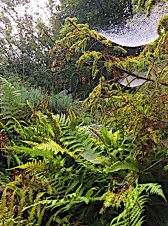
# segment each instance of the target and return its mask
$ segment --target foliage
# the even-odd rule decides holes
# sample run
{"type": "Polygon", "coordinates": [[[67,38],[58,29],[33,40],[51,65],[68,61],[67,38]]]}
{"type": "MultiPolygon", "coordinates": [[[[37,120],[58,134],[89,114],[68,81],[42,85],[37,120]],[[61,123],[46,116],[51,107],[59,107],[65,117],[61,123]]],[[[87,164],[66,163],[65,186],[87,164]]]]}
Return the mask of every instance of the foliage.
{"type": "MultiPolygon", "coordinates": [[[[0,38],[1,66],[0,70],[1,75],[6,78],[15,76],[19,76],[22,80],[27,81],[32,85],[37,86],[35,87],[41,86],[43,90],[46,89],[50,92],[53,91],[56,93],[63,89],[63,82],[64,81],[60,80],[62,72],[60,72],[58,76],[54,75],[50,69],[51,62],[48,58],[48,52],[54,44],[58,36],[58,31],[62,25],[59,20],[60,16],[55,12],[53,11],[54,3],[50,2],[50,5],[46,5],[48,11],[51,16],[48,25],[42,22],[42,16],[37,11],[36,15],[31,14],[29,10],[29,3],[24,3],[13,1],[4,1],[0,8],[1,19],[0,24],[1,34],[0,38]],[[21,16],[17,11],[18,9],[18,4],[23,13],[21,16]]],[[[69,84],[69,79],[65,81],[69,84]]]]}
{"type": "Polygon", "coordinates": [[[49,109],[53,111],[52,112],[58,113],[65,112],[65,113],[69,111],[69,109],[75,109],[78,105],[78,101],[73,98],[71,94],[67,95],[68,94],[64,94],[60,96],[58,95],[60,94],[55,95],[54,93],[51,93],[49,101],[49,109]]]}
{"type": "Polygon", "coordinates": [[[1,91],[0,95],[1,97],[1,101],[0,110],[1,108],[0,115],[1,117],[0,124],[1,122],[0,126],[6,130],[6,132],[10,134],[11,137],[13,130],[14,132],[14,122],[13,117],[17,118],[16,119],[20,118],[20,119],[25,117],[26,116],[21,114],[23,114],[23,109],[25,105],[24,103],[19,101],[19,94],[20,96],[19,90],[15,90],[13,85],[6,80],[1,77],[0,76],[1,82],[1,91]]]}
{"type": "MultiPolygon", "coordinates": [[[[53,73],[50,69],[51,62],[54,61],[54,55],[52,59],[48,59],[48,52],[58,40],[64,38],[64,32],[59,32],[65,23],[64,18],[68,16],[76,15],[78,23],[84,23],[83,19],[87,22],[91,25],[92,21],[96,21],[100,20],[102,22],[112,21],[110,18],[116,15],[120,17],[121,13],[123,16],[123,5],[124,5],[126,14],[124,20],[130,15],[131,7],[131,1],[123,1],[119,4],[116,0],[105,2],[100,0],[98,1],[61,1],[62,5],[57,6],[56,1],[50,1],[46,6],[49,16],[48,24],[43,22],[42,17],[39,13],[33,15],[28,11],[29,5],[28,1],[4,1],[0,0],[4,3],[1,6],[1,21],[0,25],[1,31],[0,41],[1,49],[0,47],[1,55],[1,74],[6,78],[18,75],[22,80],[26,80],[37,87],[37,86],[41,86],[43,90],[47,90],[50,94],[52,92],[57,93],[64,89],[69,89],[70,78],[71,74],[78,69],[75,67],[76,60],[73,60],[71,52],[71,60],[69,60],[69,53],[65,50],[63,51],[64,57],[57,61],[55,67],[56,73],[53,73]],[[92,13],[82,10],[83,14],[79,10],[84,5],[87,9],[90,8],[92,13]],[[21,7],[24,14],[22,16],[17,13],[18,6],[21,7]],[[117,13],[113,13],[109,8],[117,11],[117,13]],[[102,20],[105,11],[106,18],[102,20]],[[83,15],[87,15],[87,20],[83,15]],[[96,20],[92,19],[96,17],[96,20]]],[[[86,90],[91,91],[97,82],[91,81],[91,73],[81,69],[80,71],[81,83],[85,80],[85,85],[79,87],[78,92],[82,98],[85,98],[88,94],[86,90]]],[[[111,55],[118,56],[118,50],[120,55],[122,55],[121,47],[117,47],[114,52],[107,52],[111,55]]],[[[89,39],[88,37],[83,41],[79,42],[79,49],[81,44],[84,46],[89,39]]],[[[102,51],[102,49],[98,47],[98,44],[94,45],[91,50],[97,50],[102,51]]],[[[136,1],[132,4],[134,5],[138,4],[143,5],[141,1],[136,1]]],[[[155,4],[156,1],[146,1],[151,5],[155,4]]],[[[97,74],[96,64],[92,72],[97,74]]],[[[108,45],[109,41],[104,39],[104,44],[108,45]]],[[[115,20],[119,21],[119,18],[112,18],[115,20]]],[[[95,42],[90,40],[90,45],[95,42]]],[[[108,62],[109,67],[111,67],[111,62],[108,62]]],[[[103,66],[102,70],[107,67],[102,65],[103,66]]],[[[103,72],[104,76],[106,73],[104,70],[103,72]]]]}
{"type": "Polygon", "coordinates": [[[12,109],[15,104],[16,106],[16,110],[17,108],[22,109],[26,104],[27,100],[31,101],[32,104],[35,109],[41,109],[44,107],[45,103],[49,97],[49,109],[53,111],[54,112],[64,112],[62,111],[68,112],[69,108],[74,108],[78,105],[78,101],[73,99],[72,95],[65,95],[65,94],[60,96],[52,92],[50,95],[44,90],[43,91],[41,87],[38,88],[30,87],[29,83],[24,83],[23,85],[21,81],[13,82],[15,81],[9,82],[10,79],[6,80],[5,78],[1,77],[0,76],[0,80],[2,84],[1,87],[1,111],[3,115],[10,113],[13,118],[14,114],[12,109]]]}
{"type": "Polygon", "coordinates": [[[31,224],[32,220],[39,226],[43,220],[48,226],[53,222],[60,224],[65,224],[73,225],[75,221],[77,226],[82,223],[96,225],[101,219],[101,224],[104,225],[111,221],[112,226],[116,221],[116,225],[130,225],[129,221],[131,221],[131,225],[142,225],[145,206],[149,199],[148,191],[159,195],[165,199],[161,186],[156,184],[139,184],[137,180],[143,170],[133,157],[126,157],[124,161],[119,160],[122,156],[118,157],[117,152],[111,153],[111,147],[117,148],[124,144],[122,138],[118,139],[119,131],[115,132],[111,138],[112,131],[109,131],[104,128],[99,136],[101,140],[97,141],[90,137],[86,131],[79,128],[77,119],[73,111],[70,111],[67,119],[65,115],[53,115],[46,108],[46,115],[34,110],[32,105],[28,102],[28,104],[33,112],[29,127],[23,126],[17,130],[21,135],[26,145],[18,146],[10,146],[8,149],[27,154],[31,157],[29,161],[21,165],[14,168],[13,180],[7,184],[3,192],[0,208],[3,209],[1,216],[2,223],[8,224],[13,222],[18,224],[18,219],[24,225],[31,224]],[[94,219],[91,213],[96,210],[98,204],[100,213],[96,212],[94,219]],[[9,191],[10,205],[6,199],[6,191],[9,191]],[[142,191],[147,191],[146,195],[141,195],[142,191]],[[13,215],[16,204],[18,207],[13,215]],[[48,217],[48,211],[50,211],[50,216],[48,217]]]}
{"type": "MultiPolygon", "coordinates": [[[[12,73],[6,71],[6,66],[12,66],[8,60],[9,51],[3,53],[2,69],[3,75],[0,79],[1,96],[0,109],[0,167],[2,168],[0,184],[0,225],[96,225],[119,225],[123,226],[142,225],[144,221],[149,221],[150,215],[156,209],[159,213],[155,223],[160,219],[159,225],[166,224],[167,220],[162,209],[168,196],[167,191],[167,154],[167,127],[168,123],[167,106],[168,97],[167,92],[168,81],[167,72],[167,15],[161,19],[158,25],[159,38],[145,47],[142,53],[137,57],[131,56],[127,57],[124,49],[105,39],[85,24],[77,24],[75,19],[67,18],[60,34],[60,38],[54,47],[53,37],[59,36],[54,27],[54,18],[51,29],[45,27],[41,21],[37,23],[40,35],[40,40],[45,42],[44,46],[29,45],[33,40],[33,23],[27,18],[29,32],[23,32],[23,45],[12,35],[10,25],[7,30],[7,36],[23,53],[27,52],[35,55],[37,62],[33,60],[30,69],[37,68],[37,77],[45,75],[38,72],[46,66],[43,62],[42,54],[46,53],[45,45],[53,48],[49,51],[52,63],[53,76],[58,76],[57,72],[70,74],[74,71],[79,71],[81,82],[93,85],[97,85],[90,94],[77,114],[69,108],[73,106],[71,96],[64,97],[59,99],[50,89],[49,94],[41,89],[36,89],[28,85],[22,86],[16,83],[10,82],[12,73]],[[95,117],[97,113],[101,118],[100,130],[96,130],[92,126],[88,126],[98,138],[94,138],[82,127],[87,121],[84,117],[85,111],[91,119],[90,113],[95,117]],[[129,87],[129,76],[143,79],[147,82],[139,88],[127,90],[116,82],[125,76],[129,87]],[[10,74],[10,81],[4,79],[10,74]]],[[[26,60],[22,66],[22,75],[24,78],[26,60]]],[[[146,1],[150,9],[155,1],[146,1]]],[[[27,25],[21,20],[19,29],[27,25]]],[[[8,21],[6,17],[2,17],[7,27],[8,21]]],[[[11,48],[11,56],[15,59],[15,53],[11,48]]],[[[139,1],[139,7],[143,7],[144,1],[139,1]]],[[[53,7],[53,0],[49,6],[53,7]]],[[[21,60],[20,55],[17,59],[21,60]]]]}
{"type": "Polygon", "coordinates": [[[103,37],[94,30],[90,30],[87,24],[77,24],[74,19],[67,18],[66,23],[60,33],[65,36],[57,42],[56,46],[50,50],[50,57],[55,53],[56,57],[52,64],[52,71],[56,73],[57,67],[62,62],[66,63],[66,61],[70,61],[73,66],[76,62],[76,70],[80,71],[80,76],[83,82],[84,83],[88,82],[91,86],[93,82],[94,86],[97,83],[98,79],[101,75],[105,75],[107,79],[111,77],[111,71],[115,69],[115,64],[120,61],[119,55],[123,56],[127,51],[108,40],[103,37]],[[85,67],[85,76],[82,76],[83,70],[85,67]]]}
{"type": "Polygon", "coordinates": [[[32,108],[37,110],[42,109],[48,97],[50,100],[49,107],[55,112],[60,112],[61,110],[68,113],[69,108],[75,106],[75,103],[72,103],[72,96],[71,99],[71,104],[67,103],[69,99],[64,97],[64,99],[58,98],[55,94],[50,97],[44,92],[40,89],[35,89],[32,87],[24,86],[17,82],[10,83],[4,78],[0,77],[1,86],[0,95],[1,100],[0,107],[0,149],[1,147],[0,154],[1,158],[0,165],[4,170],[2,170],[0,183],[2,184],[6,181],[10,180],[9,176],[10,172],[5,173],[5,168],[9,168],[18,164],[20,165],[24,159],[26,160],[26,156],[22,154],[21,155],[13,151],[4,149],[7,145],[14,144],[22,144],[22,139],[26,138],[23,128],[27,128],[27,138],[30,139],[34,132],[34,128],[30,129],[28,126],[31,115],[30,109],[27,105],[27,100],[32,100],[32,108]]]}
{"type": "Polygon", "coordinates": [[[159,1],[161,0],[153,0],[155,1],[151,0],[132,0],[133,5],[135,6],[135,10],[141,10],[139,11],[145,10],[147,12],[147,16],[150,16],[151,11],[154,6],[158,3],[166,3],[166,2],[165,0],[159,1]]]}
{"type": "Polygon", "coordinates": [[[112,124],[116,123],[117,128],[123,128],[123,125],[130,130],[131,134],[133,131],[139,133],[138,138],[142,137],[148,140],[152,140],[155,144],[159,142],[167,133],[167,92],[168,80],[167,71],[168,67],[167,62],[167,30],[165,29],[160,37],[155,41],[147,46],[141,54],[137,57],[132,58],[128,57],[125,61],[121,61],[117,63],[117,67],[129,75],[133,75],[137,78],[144,78],[147,83],[133,94],[128,91],[122,92],[123,88],[116,84],[116,90],[114,90],[114,84],[111,85],[105,82],[103,78],[100,79],[100,83],[93,91],[85,101],[84,105],[90,108],[93,114],[97,111],[101,111],[102,117],[102,121],[106,120],[106,124],[112,124]],[[140,73],[139,76],[136,72],[140,73]],[[147,71],[146,68],[150,68],[147,71]],[[129,125],[129,128],[126,126],[129,125]]]}
{"type": "MultiPolygon", "coordinates": [[[[146,203],[149,202],[149,197],[146,195],[139,195],[144,192],[142,191],[148,192],[149,190],[150,194],[159,194],[160,192],[160,185],[156,184],[140,184],[133,189],[127,190],[128,194],[126,194],[126,197],[123,197],[127,199],[125,209],[120,215],[113,219],[110,225],[142,225],[142,224],[144,221],[143,217],[140,214],[140,212],[144,210],[145,208],[146,203]]],[[[117,198],[116,196],[114,200],[113,193],[112,194],[111,192],[110,197],[117,206],[121,205],[120,204],[120,198],[121,196],[117,198]]],[[[109,199],[108,202],[106,204],[108,207],[109,203],[109,199]]],[[[160,195],[164,198],[163,194],[160,195]]],[[[124,202],[124,199],[122,199],[122,202],[124,202]]]]}
{"type": "Polygon", "coordinates": [[[112,24],[114,25],[120,23],[125,23],[126,19],[130,18],[132,14],[132,8],[131,1],[125,1],[127,0],[120,1],[120,2],[116,0],[104,1],[100,0],[98,1],[80,0],[76,1],[72,0],[68,1],[64,0],[61,0],[62,6],[66,7],[65,8],[65,11],[68,12],[68,16],[70,17],[74,17],[78,18],[78,23],[85,23],[89,24],[91,28],[103,29],[107,27],[112,24]]]}

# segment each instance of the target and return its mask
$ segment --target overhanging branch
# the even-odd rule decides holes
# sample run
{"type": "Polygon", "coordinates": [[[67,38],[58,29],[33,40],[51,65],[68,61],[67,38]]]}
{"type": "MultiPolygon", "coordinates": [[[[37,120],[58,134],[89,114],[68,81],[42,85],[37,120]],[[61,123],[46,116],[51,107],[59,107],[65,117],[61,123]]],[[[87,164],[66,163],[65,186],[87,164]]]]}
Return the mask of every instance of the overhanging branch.
{"type": "MultiPolygon", "coordinates": [[[[144,77],[136,74],[125,69],[121,68],[117,66],[116,67],[126,73],[135,77],[139,79],[141,79],[152,82],[156,82],[155,81],[154,79],[144,77]]],[[[162,81],[158,82],[162,85],[168,86],[168,83],[162,81]]]]}

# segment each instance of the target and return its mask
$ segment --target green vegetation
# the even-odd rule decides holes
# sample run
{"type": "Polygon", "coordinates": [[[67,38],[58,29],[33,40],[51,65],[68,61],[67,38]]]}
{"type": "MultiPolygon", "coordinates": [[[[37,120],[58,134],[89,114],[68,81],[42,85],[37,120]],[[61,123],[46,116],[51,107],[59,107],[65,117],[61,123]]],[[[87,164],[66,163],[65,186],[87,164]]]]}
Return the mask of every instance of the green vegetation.
{"type": "MultiPolygon", "coordinates": [[[[104,38],[86,24],[80,23],[74,18],[67,17],[65,21],[61,21],[60,16],[54,12],[54,1],[50,1],[49,8],[51,14],[50,23],[48,27],[41,21],[37,19],[35,27],[30,15],[26,14],[21,18],[17,18],[18,37],[12,33],[12,25],[4,12],[10,14],[6,7],[0,16],[6,28],[1,27],[5,38],[1,38],[0,95],[0,226],[43,225],[109,226],[164,226],[168,224],[168,183],[167,179],[168,173],[168,70],[167,56],[168,52],[168,19],[167,15],[160,20],[157,30],[159,38],[145,47],[139,56],[127,56],[126,50],[104,38]],[[136,88],[122,87],[118,82],[125,74],[146,80],[145,84],[136,88]],[[80,81],[74,81],[75,90],[69,95],[58,96],[60,91],[70,86],[70,78],[73,72],[78,72],[80,81]],[[27,56],[34,57],[31,61],[27,56]]],[[[147,10],[148,15],[155,1],[133,1],[139,10],[147,10]]],[[[75,3],[80,3],[80,1],[68,1],[64,12],[75,3]]],[[[14,8],[8,2],[8,7],[13,11],[12,17],[17,15],[14,8]]],[[[23,0],[22,4],[26,4],[23,0]]]]}
{"type": "Polygon", "coordinates": [[[97,27],[102,29],[107,27],[112,24],[125,23],[126,19],[130,18],[132,15],[132,8],[131,1],[129,0],[123,0],[119,2],[118,0],[109,1],[97,0],[91,0],[93,1],[87,0],[62,0],[60,1],[65,8],[65,10],[69,17],[74,17],[78,18],[78,23],[87,23],[89,24],[91,28],[97,27]]]}

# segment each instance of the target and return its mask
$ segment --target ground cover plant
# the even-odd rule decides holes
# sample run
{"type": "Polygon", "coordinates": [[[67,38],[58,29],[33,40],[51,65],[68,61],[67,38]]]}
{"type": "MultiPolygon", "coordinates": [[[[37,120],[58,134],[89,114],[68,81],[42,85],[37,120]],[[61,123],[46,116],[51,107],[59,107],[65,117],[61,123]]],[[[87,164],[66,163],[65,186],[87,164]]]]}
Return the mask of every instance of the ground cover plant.
{"type": "MultiPolygon", "coordinates": [[[[78,72],[83,83],[93,83],[95,87],[86,99],[77,105],[72,96],[64,96],[62,101],[51,88],[48,93],[45,89],[38,87],[31,87],[30,83],[24,80],[23,73],[16,73],[17,82],[12,75],[12,71],[7,71],[4,64],[2,64],[3,73],[0,79],[0,165],[1,169],[0,176],[0,225],[77,225],[81,226],[85,225],[126,226],[140,225],[144,226],[153,225],[160,226],[168,224],[167,211],[168,185],[167,181],[168,167],[167,143],[168,129],[168,64],[167,60],[168,46],[168,17],[164,16],[158,24],[158,39],[146,46],[139,56],[126,56],[126,50],[105,39],[86,24],[78,24],[76,19],[67,18],[60,33],[60,38],[52,46],[49,52],[49,56],[52,63],[51,68],[52,76],[56,77],[60,69],[64,69],[68,72],[70,62],[74,70],[78,72]],[[136,89],[122,87],[118,82],[125,74],[138,78],[142,78],[147,82],[136,89]],[[92,134],[82,127],[87,124],[92,134]],[[92,123],[100,125],[98,130],[93,127],[92,123]]],[[[156,2],[150,1],[133,1],[142,11],[146,2],[148,15],[152,6],[156,2]]],[[[43,61],[42,55],[38,55],[39,63],[43,61]]],[[[132,82],[127,79],[128,85],[132,82]]]]}

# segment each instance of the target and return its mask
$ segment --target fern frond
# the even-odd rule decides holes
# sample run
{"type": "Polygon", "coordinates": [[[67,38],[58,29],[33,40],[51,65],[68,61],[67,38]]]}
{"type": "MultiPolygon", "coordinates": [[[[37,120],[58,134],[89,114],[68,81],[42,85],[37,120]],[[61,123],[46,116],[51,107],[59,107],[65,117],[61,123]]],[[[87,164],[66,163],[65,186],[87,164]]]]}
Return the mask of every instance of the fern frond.
{"type": "Polygon", "coordinates": [[[25,201],[26,197],[26,193],[28,188],[26,187],[25,187],[22,192],[20,203],[18,208],[18,212],[17,217],[18,215],[19,219],[22,219],[22,216],[23,212],[22,212],[24,205],[25,207],[25,203],[26,199],[25,201]]]}
{"type": "Polygon", "coordinates": [[[106,173],[111,172],[115,172],[121,170],[129,170],[137,172],[139,171],[139,166],[137,162],[132,158],[131,157],[127,157],[124,161],[120,162],[122,161],[118,161],[114,163],[111,167],[108,167],[104,170],[106,173]]]}
{"type": "Polygon", "coordinates": [[[59,115],[58,113],[57,115],[53,115],[53,117],[57,117],[58,121],[62,128],[63,127],[65,126],[65,127],[69,125],[70,121],[70,117],[68,116],[67,118],[65,114],[61,114],[59,115]]]}
{"type": "Polygon", "coordinates": [[[24,131],[19,121],[14,117],[13,118],[13,119],[15,122],[17,126],[17,130],[16,128],[17,132],[19,132],[19,133],[22,137],[24,140],[26,138],[24,132],[24,131]]]}
{"type": "Polygon", "coordinates": [[[161,185],[156,184],[152,183],[148,183],[146,184],[138,184],[132,191],[132,192],[127,194],[124,206],[125,206],[124,211],[121,213],[111,221],[110,225],[113,226],[134,226],[138,225],[141,226],[144,221],[144,217],[143,214],[146,209],[146,205],[150,200],[150,196],[148,195],[156,194],[160,196],[166,200],[164,195],[163,192],[161,185]],[[143,192],[147,193],[147,195],[142,195],[143,192]]]}
{"type": "Polygon", "coordinates": [[[15,208],[15,197],[16,191],[14,191],[10,198],[9,205],[8,203],[9,207],[7,208],[9,208],[8,217],[9,218],[13,216],[15,208]]]}
{"type": "Polygon", "coordinates": [[[6,196],[7,188],[5,188],[2,195],[1,200],[0,211],[1,209],[1,215],[0,215],[2,219],[5,218],[6,214],[7,216],[8,209],[7,204],[7,200],[6,196]]]}
{"type": "Polygon", "coordinates": [[[10,169],[10,170],[18,168],[16,169],[26,169],[27,172],[34,171],[34,170],[38,170],[42,171],[47,170],[47,162],[45,158],[44,157],[43,161],[39,160],[38,163],[36,160],[31,162],[27,162],[26,164],[15,167],[10,169]]]}
{"type": "Polygon", "coordinates": [[[76,116],[73,110],[71,109],[69,109],[69,115],[71,120],[73,120],[77,117],[76,116]]]}
{"type": "Polygon", "coordinates": [[[37,146],[35,147],[41,150],[45,150],[50,152],[54,152],[52,153],[56,154],[60,152],[63,153],[67,150],[64,149],[58,144],[52,140],[50,139],[48,139],[47,142],[35,145],[37,146]]]}
{"type": "Polygon", "coordinates": [[[39,149],[35,147],[31,148],[26,147],[22,146],[10,146],[6,147],[9,148],[11,150],[17,150],[15,151],[20,152],[24,153],[22,152],[35,156],[41,156],[46,158],[47,159],[53,159],[53,153],[48,151],[39,149]]]}
{"type": "MultiPolygon", "coordinates": [[[[45,212],[46,208],[47,205],[45,205],[41,211],[41,212],[38,218],[37,226],[40,226],[45,212]]],[[[38,206],[37,205],[37,207],[38,207],[38,206]]]]}
{"type": "Polygon", "coordinates": [[[35,115],[35,111],[33,106],[27,99],[27,104],[30,108],[35,115]]]}
{"type": "MultiPolygon", "coordinates": [[[[34,204],[31,205],[27,207],[23,208],[23,212],[24,211],[29,208],[32,207],[33,207],[31,210],[30,214],[29,215],[28,222],[31,222],[33,219],[37,206],[39,205],[38,202],[40,199],[45,193],[44,192],[40,192],[39,194],[38,192],[36,199],[34,200],[34,204]]],[[[40,214],[39,220],[40,222],[42,217],[44,213],[44,212],[43,211],[41,216],[40,214]]]]}
{"type": "Polygon", "coordinates": [[[87,127],[92,131],[92,132],[96,134],[101,141],[104,142],[104,139],[101,133],[97,130],[90,126],[87,127]]]}
{"type": "Polygon", "coordinates": [[[155,183],[156,184],[152,183],[146,183],[148,184],[143,184],[142,189],[141,186],[142,185],[139,185],[142,190],[142,191],[146,190],[145,191],[150,193],[151,195],[154,194],[160,196],[167,202],[167,200],[162,189],[162,185],[155,183]]]}
{"type": "Polygon", "coordinates": [[[47,116],[42,113],[41,111],[37,111],[36,113],[35,111],[35,116],[36,114],[39,119],[41,125],[42,124],[48,133],[49,134],[51,134],[53,138],[55,135],[52,128],[51,124],[48,123],[47,116]]]}
{"type": "Polygon", "coordinates": [[[55,137],[56,140],[59,141],[59,138],[61,134],[61,129],[59,123],[56,116],[55,118],[54,118],[51,113],[52,112],[49,112],[46,108],[46,111],[47,115],[52,127],[55,137]]]}

